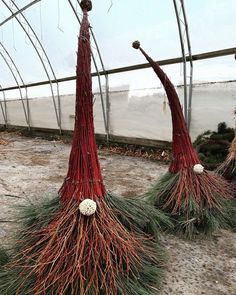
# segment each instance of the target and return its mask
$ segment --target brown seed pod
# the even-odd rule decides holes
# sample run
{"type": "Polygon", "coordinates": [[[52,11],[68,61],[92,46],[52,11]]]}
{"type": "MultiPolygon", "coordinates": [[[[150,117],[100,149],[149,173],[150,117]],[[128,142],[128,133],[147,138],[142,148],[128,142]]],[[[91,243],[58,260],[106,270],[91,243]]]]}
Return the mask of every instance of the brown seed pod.
{"type": "Polygon", "coordinates": [[[83,0],[80,2],[80,6],[83,11],[86,10],[87,11],[91,11],[92,9],[92,1],[90,0],[83,0]]]}

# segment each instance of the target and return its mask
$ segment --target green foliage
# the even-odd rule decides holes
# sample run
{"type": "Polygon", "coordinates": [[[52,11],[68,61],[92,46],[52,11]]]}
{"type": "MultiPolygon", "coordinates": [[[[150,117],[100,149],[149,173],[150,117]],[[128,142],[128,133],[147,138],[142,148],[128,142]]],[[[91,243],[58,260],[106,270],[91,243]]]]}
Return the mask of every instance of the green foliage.
{"type": "Polygon", "coordinates": [[[236,200],[234,199],[227,201],[224,202],[225,214],[227,217],[227,224],[229,228],[236,232],[236,200]]]}
{"type": "Polygon", "coordinates": [[[200,159],[204,166],[209,170],[214,170],[218,165],[224,161],[228,153],[228,149],[230,144],[234,137],[234,129],[227,127],[226,122],[222,122],[218,124],[218,128],[216,132],[214,131],[208,130],[198,136],[193,144],[197,151],[200,159]]]}
{"type": "Polygon", "coordinates": [[[16,209],[17,211],[16,218],[21,224],[23,229],[27,229],[33,227],[33,229],[35,229],[43,227],[47,225],[50,221],[53,215],[59,210],[61,205],[60,204],[58,196],[55,197],[47,198],[40,199],[40,203],[36,202],[29,205],[22,205],[17,207],[16,209]]]}
{"type": "Polygon", "coordinates": [[[215,231],[222,228],[225,229],[236,229],[236,200],[226,200],[221,198],[221,196],[215,196],[218,200],[218,207],[210,207],[206,202],[204,208],[200,208],[196,202],[191,196],[191,191],[189,191],[189,198],[188,207],[183,202],[179,212],[173,213],[171,207],[165,207],[166,202],[169,198],[179,179],[179,174],[166,173],[153,187],[146,195],[148,199],[148,202],[154,205],[158,208],[162,208],[164,212],[172,216],[174,224],[174,228],[173,232],[188,239],[193,239],[202,236],[202,237],[209,236],[215,231]]]}
{"type": "Polygon", "coordinates": [[[2,247],[0,247],[0,268],[7,264],[8,263],[10,258],[6,250],[2,247]]]}
{"type": "Polygon", "coordinates": [[[219,229],[229,229],[235,222],[235,216],[229,214],[235,210],[233,206],[229,213],[227,206],[227,202],[221,202],[221,209],[215,208],[211,208],[206,206],[204,209],[200,209],[194,200],[191,200],[189,207],[184,209],[180,212],[178,216],[175,216],[176,222],[176,231],[181,235],[189,239],[192,239],[198,236],[203,237],[209,236],[215,231],[219,229]]]}
{"type": "Polygon", "coordinates": [[[31,287],[34,280],[31,276],[30,278],[22,277],[20,274],[20,269],[16,268],[14,269],[10,269],[6,268],[4,269],[0,269],[0,294],[3,295],[16,295],[14,294],[25,295],[32,295],[32,292],[30,292],[30,287],[31,287]],[[21,292],[17,293],[17,289],[21,286],[21,292]]]}
{"type": "MultiPolygon", "coordinates": [[[[158,289],[152,286],[160,286],[162,280],[164,276],[163,268],[165,262],[162,256],[162,260],[163,264],[162,264],[160,259],[157,260],[156,263],[147,255],[141,257],[141,264],[139,269],[139,273],[137,277],[132,279],[133,280],[128,279],[124,289],[118,293],[121,295],[155,295],[159,294],[157,293],[158,289]]],[[[160,250],[157,246],[156,251],[156,255],[160,254],[160,250]]],[[[121,281],[121,285],[122,287],[122,283],[121,281]]],[[[153,247],[155,247],[154,244],[153,247]]]]}
{"type": "Polygon", "coordinates": [[[233,129],[232,131],[232,128],[227,127],[227,124],[224,122],[222,122],[218,124],[217,133],[215,134],[219,133],[217,134],[225,134],[232,133],[233,129]]]}
{"type": "Polygon", "coordinates": [[[199,135],[197,137],[193,144],[196,148],[199,144],[200,144],[204,142],[204,141],[209,139],[212,133],[212,131],[210,130],[208,130],[199,135]]]}
{"type": "Polygon", "coordinates": [[[144,232],[151,235],[156,236],[163,230],[167,230],[174,227],[170,218],[167,214],[160,210],[149,204],[144,200],[136,198],[124,198],[112,196],[111,194],[107,194],[106,199],[108,205],[113,211],[119,220],[127,229],[136,231],[137,232],[144,232]]]}

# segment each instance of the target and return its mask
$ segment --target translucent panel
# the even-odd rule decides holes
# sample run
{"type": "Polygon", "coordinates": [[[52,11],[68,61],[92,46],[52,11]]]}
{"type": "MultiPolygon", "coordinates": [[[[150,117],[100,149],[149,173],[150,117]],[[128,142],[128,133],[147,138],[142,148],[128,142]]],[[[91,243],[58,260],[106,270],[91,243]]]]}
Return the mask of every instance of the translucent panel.
{"type": "Polygon", "coordinates": [[[138,39],[149,52],[156,58],[166,58],[176,56],[180,51],[177,26],[172,1],[151,0],[147,1],[141,1],[132,0],[128,1],[113,1],[113,5],[109,11],[110,1],[94,1],[94,10],[91,14],[91,21],[103,54],[107,68],[119,67],[142,62],[142,57],[133,50],[132,46],[132,42],[138,39]]]}
{"type": "Polygon", "coordinates": [[[191,129],[191,133],[194,139],[198,135],[204,131],[209,130],[216,130],[218,123],[222,122],[226,122],[228,126],[233,127],[235,126],[234,120],[235,118],[234,111],[236,103],[236,82],[224,82],[222,83],[213,83],[202,85],[196,85],[193,89],[193,97],[192,114],[191,129]]]}
{"type": "Polygon", "coordinates": [[[193,53],[197,53],[217,50],[226,48],[235,47],[235,34],[236,20],[235,16],[236,6],[236,0],[227,0],[223,1],[219,0],[199,0],[197,1],[185,0],[186,9],[188,18],[191,42],[193,50],[193,53]]]}
{"type": "Polygon", "coordinates": [[[0,67],[1,71],[0,78],[0,85],[3,87],[8,87],[10,85],[16,85],[16,83],[12,74],[7,64],[1,55],[0,56],[0,67]]]}
{"type": "Polygon", "coordinates": [[[27,126],[26,120],[25,118],[24,111],[22,105],[22,101],[18,100],[12,100],[7,102],[7,109],[8,119],[8,123],[14,126],[27,126]]]}
{"type": "Polygon", "coordinates": [[[163,110],[163,94],[155,90],[151,94],[146,90],[144,89],[132,94],[128,91],[117,91],[111,95],[110,99],[111,105],[111,111],[110,115],[111,119],[111,133],[120,136],[142,138],[159,139],[169,141],[171,140],[171,132],[170,134],[171,126],[170,113],[169,109],[163,110]]]}
{"type": "Polygon", "coordinates": [[[234,57],[235,56],[230,55],[232,56],[221,57],[194,62],[194,79],[195,83],[205,82],[224,81],[231,80],[235,80],[236,74],[236,63],[234,57]]]}
{"type": "MultiPolygon", "coordinates": [[[[53,102],[51,97],[37,97],[37,98],[29,100],[30,114],[30,123],[31,127],[35,127],[51,129],[58,129],[53,102]]],[[[61,105],[62,125],[62,130],[73,130],[74,126],[75,97],[75,94],[69,95],[62,95],[60,98],[61,105]]],[[[8,124],[12,125],[21,126],[27,126],[21,100],[11,100],[7,101],[8,124]]],[[[95,94],[94,111],[95,128],[96,133],[104,134],[105,132],[101,102],[99,98],[99,94],[95,94]]],[[[4,124],[4,120],[1,111],[0,114],[0,124],[4,124]]]]}
{"type": "MultiPolygon", "coordinates": [[[[155,88],[150,93],[150,89],[140,89],[133,93],[128,90],[115,90],[110,92],[110,109],[109,113],[110,119],[110,133],[114,135],[129,137],[144,138],[171,141],[172,133],[170,111],[162,89],[155,88]]],[[[193,141],[200,133],[209,129],[215,130],[219,122],[225,122],[230,126],[234,127],[234,115],[233,113],[236,101],[236,82],[220,82],[216,83],[199,84],[193,87],[193,95],[191,133],[193,141]]],[[[38,97],[29,101],[31,118],[31,126],[36,127],[58,129],[55,114],[51,97],[38,97]]],[[[62,116],[62,129],[69,130],[73,130],[74,118],[74,108],[75,98],[73,94],[61,96],[62,116]]],[[[9,124],[21,126],[26,126],[24,114],[21,101],[17,100],[7,101],[7,108],[9,116],[9,124]]],[[[102,109],[98,93],[95,93],[94,115],[96,132],[105,134],[102,109]]],[[[183,97],[183,87],[178,87],[177,90],[180,96],[183,97]]],[[[3,123],[3,118],[0,112],[0,123],[3,123]]]]}
{"type": "MultiPolygon", "coordinates": [[[[14,20],[5,24],[2,30],[2,42],[19,70],[25,83],[30,83],[44,80],[48,80],[46,75],[42,64],[34,48],[27,37],[25,33],[21,28],[16,20],[14,20]]],[[[9,84],[9,86],[13,86],[15,84],[9,84]]]]}

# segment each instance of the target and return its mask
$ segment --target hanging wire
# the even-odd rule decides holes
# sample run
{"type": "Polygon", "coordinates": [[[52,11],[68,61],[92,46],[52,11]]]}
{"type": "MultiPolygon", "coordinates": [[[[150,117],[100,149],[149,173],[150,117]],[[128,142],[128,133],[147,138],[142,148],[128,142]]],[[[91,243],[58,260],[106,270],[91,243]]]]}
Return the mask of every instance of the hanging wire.
{"type": "Polygon", "coordinates": [[[111,0],[110,3],[110,5],[107,12],[108,14],[113,6],[113,1],[111,0]]]}
{"type": "Polygon", "coordinates": [[[58,25],[57,26],[58,30],[60,30],[63,34],[64,32],[61,27],[60,24],[60,15],[61,17],[60,8],[60,0],[58,0],[57,3],[58,10],[57,8],[58,16],[57,14],[58,20],[58,25]]]}
{"type": "Polygon", "coordinates": [[[96,99],[96,95],[93,95],[93,105],[95,104],[97,97],[96,99]]]}
{"type": "Polygon", "coordinates": [[[163,108],[162,109],[164,114],[166,115],[167,113],[167,99],[165,91],[163,93],[163,108]]]}
{"type": "Polygon", "coordinates": [[[167,97],[166,93],[165,88],[166,81],[164,81],[164,86],[161,82],[160,86],[163,91],[163,105],[162,110],[165,115],[167,114],[167,97]]]}

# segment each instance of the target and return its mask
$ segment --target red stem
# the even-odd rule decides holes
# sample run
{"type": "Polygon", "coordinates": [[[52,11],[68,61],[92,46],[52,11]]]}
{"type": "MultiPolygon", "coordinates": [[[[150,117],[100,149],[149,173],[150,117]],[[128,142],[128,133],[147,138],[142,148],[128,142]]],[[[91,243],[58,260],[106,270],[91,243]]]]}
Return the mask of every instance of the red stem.
{"type": "Polygon", "coordinates": [[[173,159],[168,171],[175,173],[185,168],[189,168],[200,162],[197,154],[193,147],[191,140],[183,114],[182,110],[177,93],[173,85],[167,76],[157,63],[148,56],[144,50],[140,46],[140,50],[146,58],[159,78],[165,89],[168,98],[172,116],[172,138],[173,136],[172,143],[173,159]]]}
{"type": "Polygon", "coordinates": [[[91,66],[91,52],[88,13],[84,9],[78,44],[77,63],[76,75],[77,73],[76,84],[76,97],[75,118],[74,133],[72,143],[72,147],[70,155],[68,172],[64,182],[59,192],[61,201],[66,201],[73,198],[80,201],[86,198],[97,199],[95,198],[105,196],[105,189],[102,178],[97,152],[94,128],[93,113],[93,98],[92,89],[91,66]]]}

